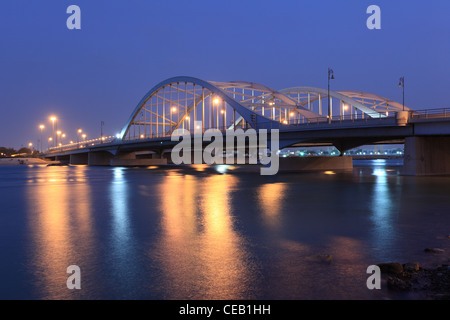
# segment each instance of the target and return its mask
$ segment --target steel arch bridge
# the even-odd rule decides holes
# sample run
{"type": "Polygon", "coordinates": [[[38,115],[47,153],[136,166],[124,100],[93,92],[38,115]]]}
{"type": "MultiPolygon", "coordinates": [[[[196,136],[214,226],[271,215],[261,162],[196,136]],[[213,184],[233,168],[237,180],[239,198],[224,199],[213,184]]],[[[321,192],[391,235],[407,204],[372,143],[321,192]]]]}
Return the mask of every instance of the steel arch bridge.
{"type": "Polygon", "coordinates": [[[410,109],[396,102],[374,94],[356,91],[329,91],[325,89],[310,87],[296,87],[280,90],[276,90],[261,84],[242,81],[223,82],[209,81],[187,76],[179,76],[164,80],[152,88],[142,99],[136,107],[118,137],[123,140],[135,140],[169,136],[177,129],[184,129],[192,132],[196,130],[217,129],[222,130],[239,128],[270,129],[286,129],[292,126],[305,123],[349,119],[379,118],[388,117],[390,113],[410,109]],[[327,110],[331,110],[330,117],[327,110]],[[328,109],[328,100],[330,104],[328,109]]]}

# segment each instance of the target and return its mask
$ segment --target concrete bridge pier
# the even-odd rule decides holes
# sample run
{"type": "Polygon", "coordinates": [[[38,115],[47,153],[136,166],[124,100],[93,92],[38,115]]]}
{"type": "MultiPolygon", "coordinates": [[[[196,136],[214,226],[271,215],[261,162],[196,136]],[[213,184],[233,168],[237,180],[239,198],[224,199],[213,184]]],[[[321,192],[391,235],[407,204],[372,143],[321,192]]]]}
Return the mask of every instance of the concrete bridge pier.
{"type": "Polygon", "coordinates": [[[137,156],[135,151],[128,153],[119,153],[113,158],[110,161],[111,166],[146,166],[163,165],[167,165],[167,160],[162,157],[160,153],[155,153],[148,155],[143,156],[145,157],[137,156]]]}
{"type": "Polygon", "coordinates": [[[61,156],[56,156],[55,159],[55,161],[58,161],[62,163],[69,163],[70,161],[70,157],[66,155],[59,155],[61,156]]]}
{"type": "Polygon", "coordinates": [[[111,159],[113,159],[113,155],[109,152],[105,151],[98,151],[94,152],[89,152],[88,155],[88,165],[91,166],[110,166],[111,164],[111,159]]]}
{"type": "Polygon", "coordinates": [[[450,175],[450,136],[416,136],[412,137],[407,137],[405,140],[404,162],[403,173],[405,175],[424,176],[431,175],[450,175]]]}
{"type": "Polygon", "coordinates": [[[71,154],[70,157],[70,164],[73,165],[87,165],[88,163],[88,153],[83,153],[79,154],[71,154]]]}
{"type": "Polygon", "coordinates": [[[316,157],[293,157],[279,158],[279,172],[283,172],[320,171],[333,171],[352,170],[353,166],[352,157],[346,156],[318,156],[316,157]]]}

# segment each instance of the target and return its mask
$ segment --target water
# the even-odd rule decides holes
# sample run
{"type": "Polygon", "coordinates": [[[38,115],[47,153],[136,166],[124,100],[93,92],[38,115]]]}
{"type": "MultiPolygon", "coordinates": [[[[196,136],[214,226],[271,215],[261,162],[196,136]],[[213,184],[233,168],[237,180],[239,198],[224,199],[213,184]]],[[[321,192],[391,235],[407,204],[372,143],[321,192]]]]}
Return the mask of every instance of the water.
{"type": "Polygon", "coordinates": [[[0,168],[0,299],[379,299],[404,297],[388,290],[384,284],[381,290],[367,290],[367,266],[378,263],[395,261],[403,263],[416,261],[429,266],[450,261],[448,254],[434,255],[425,253],[423,248],[438,247],[450,252],[450,241],[446,236],[450,234],[450,177],[406,177],[399,174],[398,164],[384,161],[358,161],[353,171],[288,174],[266,176],[210,170],[204,168],[160,170],[155,168],[65,167],[17,166],[0,168]],[[77,264],[81,269],[81,290],[68,290],[66,268],[77,264]],[[329,263],[317,261],[317,254],[331,255],[333,260],[329,263]]]}

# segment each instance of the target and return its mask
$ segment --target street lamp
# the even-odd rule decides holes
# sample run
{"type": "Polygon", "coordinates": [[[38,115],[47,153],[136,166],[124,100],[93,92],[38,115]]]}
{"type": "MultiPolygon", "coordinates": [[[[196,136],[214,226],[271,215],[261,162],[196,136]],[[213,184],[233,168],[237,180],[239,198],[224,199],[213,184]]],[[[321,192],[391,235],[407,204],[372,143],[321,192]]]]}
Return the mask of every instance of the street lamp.
{"type": "MultiPolygon", "coordinates": [[[[220,102],[220,99],[218,97],[214,97],[212,101],[214,106],[218,106],[220,102]]],[[[211,114],[212,124],[214,128],[214,109],[211,110],[211,114]]],[[[219,129],[219,112],[217,109],[217,129],[219,129]]]]}
{"type": "Polygon", "coordinates": [[[222,120],[223,130],[226,130],[226,111],[227,110],[223,109],[220,111],[222,115],[222,120]]]}
{"type": "Polygon", "coordinates": [[[347,104],[343,104],[342,107],[342,115],[345,120],[345,110],[346,112],[349,108],[349,106],[347,104]]]}
{"type": "Polygon", "coordinates": [[[185,119],[187,122],[187,129],[190,133],[190,117],[188,116],[186,116],[185,119]]]}
{"type": "Polygon", "coordinates": [[[42,141],[43,129],[45,129],[45,126],[41,124],[40,127],[39,125],[41,135],[40,138],[40,151],[42,154],[43,150],[42,145],[42,141]]]}
{"type": "MultiPolygon", "coordinates": [[[[82,136],[81,136],[83,140],[83,142],[85,142],[87,135],[86,134],[82,134],[82,136]]],[[[85,147],[84,143],[82,146],[81,144],[81,147],[85,147]]]]}
{"type": "Polygon", "coordinates": [[[401,87],[403,92],[403,111],[405,111],[405,104],[404,100],[405,100],[404,88],[405,86],[404,81],[404,77],[401,77],[399,80],[399,87],[401,87]]]}
{"type": "Polygon", "coordinates": [[[77,144],[79,148],[79,142],[80,134],[82,133],[82,129],[78,129],[77,132],[77,144]]]}
{"type": "MultiPolygon", "coordinates": [[[[173,126],[172,114],[176,113],[177,112],[177,108],[176,107],[172,107],[171,109],[170,120],[171,121],[171,125],[173,128],[174,130],[175,128],[174,124],[173,126]]],[[[178,123],[178,118],[177,121],[178,123]]]]}
{"type": "Polygon", "coordinates": [[[331,105],[330,88],[330,80],[334,80],[334,71],[330,68],[328,68],[328,122],[331,123],[331,117],[332,119],[331,110],[331,105]]]}
{"type": "Polygon", "coordinates": [[[55,129],[57,125],[56,120],[57,122],[57,118],[55,116],[51,116],[50,119],[52,122],[52,141],[54,140],[53,146],[57,145],[56,144],[57,139],[55,140],[55,129]]]}
{"type": "MultiPolygon", "coordinates": [[[[56,138],[55,142],[55,146],[58,146],[62,143],[58,143],[58,135],[59,137],[62,133],[62,132],[58,130],[57,132],[56,130],[56,135],[55,139],[56,138]]],[[[60,141],[62,140],[60,137],[60,141]]]]}
{"type": "Polygon", "coordinates": [[[104,121],[101,121],[100,125],[101,129],[101,134],[100,138],[102,144],[104,140],[103,137],[103,131],[104,121]]]}

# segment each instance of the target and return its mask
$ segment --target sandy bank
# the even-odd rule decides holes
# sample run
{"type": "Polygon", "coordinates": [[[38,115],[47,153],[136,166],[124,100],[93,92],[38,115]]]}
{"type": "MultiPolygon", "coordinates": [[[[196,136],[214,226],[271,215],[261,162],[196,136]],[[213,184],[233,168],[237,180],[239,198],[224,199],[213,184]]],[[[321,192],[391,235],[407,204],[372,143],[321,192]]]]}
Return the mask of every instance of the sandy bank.
{"type": "Polygon", "coordinates": [[[38,158],[3,158],[1,159],[0,160],[0,166],[5,165],[46,165],[52,163],[60,163],[56,161],[49,161],[38,158]]]}

